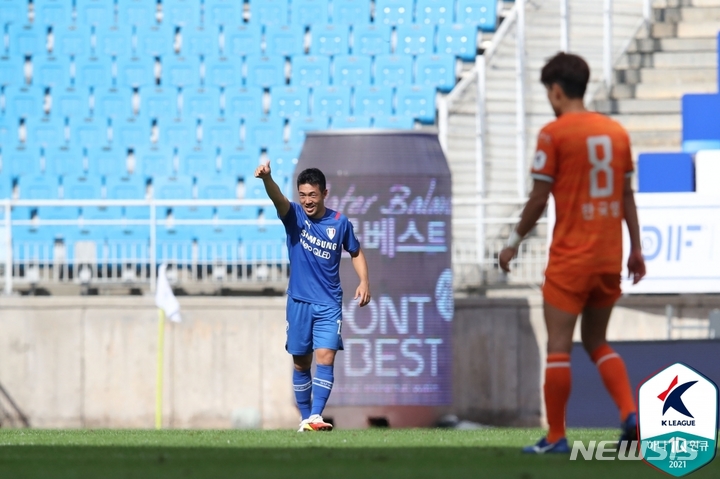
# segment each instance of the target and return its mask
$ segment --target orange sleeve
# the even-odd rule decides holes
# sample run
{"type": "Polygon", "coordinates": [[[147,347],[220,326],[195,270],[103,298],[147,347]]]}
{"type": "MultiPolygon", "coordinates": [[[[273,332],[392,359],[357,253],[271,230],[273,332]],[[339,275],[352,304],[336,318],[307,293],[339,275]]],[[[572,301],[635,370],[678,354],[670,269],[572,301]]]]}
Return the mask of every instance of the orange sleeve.
{"type": "Polygon", "coordinates": [[[629,135],[625,132],[626,147],[625,154],[623,159],[624,171],[626,179],[633,176],[634,172],[634,167],[632,158],[631,145],[629,135]]]}
{"type": "Polygon", "coordinates": [[[552,183],[555,181],[557,170],[557,153],[552,136],[546,127],[541,130],[538,136],[537,148],[533,160],[531,171],[531,177],[536,180],[544,181],[552,183]]]}

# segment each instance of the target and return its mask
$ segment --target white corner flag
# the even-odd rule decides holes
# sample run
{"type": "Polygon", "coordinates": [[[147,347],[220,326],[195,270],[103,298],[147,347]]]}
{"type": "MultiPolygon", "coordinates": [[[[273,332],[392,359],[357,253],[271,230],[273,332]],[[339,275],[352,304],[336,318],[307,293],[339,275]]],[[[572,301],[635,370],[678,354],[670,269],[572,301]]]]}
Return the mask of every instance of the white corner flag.
{"type": "Polygon", "coordinates": [[[156,306],[161,309],[162,309],[165,315],[170,321],[179,322],[182,320],[180,313],[180,308],[179,303],[174,294],[168,280],[166,272],[167,264],[163,263],[159,268],[158,273],[155,300],[156,306]]]}

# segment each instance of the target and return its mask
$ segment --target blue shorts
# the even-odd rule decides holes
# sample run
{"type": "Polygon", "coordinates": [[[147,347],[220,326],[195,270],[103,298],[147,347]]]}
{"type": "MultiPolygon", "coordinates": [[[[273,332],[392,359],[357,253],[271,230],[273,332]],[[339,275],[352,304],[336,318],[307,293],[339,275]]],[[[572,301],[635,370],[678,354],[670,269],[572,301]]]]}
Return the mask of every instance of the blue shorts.
{"type": "Polygon", "coordinates": [[[286,312],[287,330],[286,350],[289,354],[300,356],[312,353],[316,349],[321,348],[335,350],[344,350],[341,336],[342,318],[342,309],[340,305],[319,305],[297,300],[288,296],[286,312]]]}

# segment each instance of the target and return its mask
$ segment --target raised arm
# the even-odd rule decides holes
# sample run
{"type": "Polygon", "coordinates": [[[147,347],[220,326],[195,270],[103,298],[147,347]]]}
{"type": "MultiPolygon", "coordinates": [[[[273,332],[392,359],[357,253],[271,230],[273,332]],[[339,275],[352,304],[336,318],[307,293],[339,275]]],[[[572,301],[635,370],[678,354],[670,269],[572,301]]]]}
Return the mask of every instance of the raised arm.
{"type": "Polygon", "coordinates": [[[280,218],[284,218],[290,209],[290,201],[284,196],[279,187],[274,181],[271,176],[270,162],[268,160],[267,163],[258,166],[255,171],[255,177],[263,180],[264,185],[266,192],[274,205],[280,218]]]}
{"type": "Polygon", "coordinates": [[[634,193],[631,184],[631,179],[626,177],[624,185],[624,196],[623,200],[624,216],[630,238],[631,248],[627,263],[629,276],[633,278],[633,284],[637,284],[646,274],[646,269],[642,252],[639,228],[639,223],[636,206],[634,199],[634,193]]]}
{"type": "Polygon", "coordinates": [[[359,299],[359,306],[362,307],[366,305],[370,302],[371,297],[369,285],[368,268],[365,256],[362,249],[358,249],[355,253],[351,253],[352,264],[360,280],[360,283],[356,290],[354,299],[359,299]]]}

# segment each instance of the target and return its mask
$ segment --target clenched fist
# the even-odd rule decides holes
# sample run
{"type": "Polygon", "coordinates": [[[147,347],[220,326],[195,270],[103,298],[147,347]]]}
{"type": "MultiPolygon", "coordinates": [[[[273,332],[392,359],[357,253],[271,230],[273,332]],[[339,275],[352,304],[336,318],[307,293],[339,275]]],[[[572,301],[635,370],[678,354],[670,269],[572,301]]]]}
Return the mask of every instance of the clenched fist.
{"type": "Polygon", "coordinates": [[[270,177],[271,171],[270,165],[270,161],[269,160],[265,163],[260,165],[256,168],[254,176],[257,178],[265,179],[264,178],[270,177]]]}

